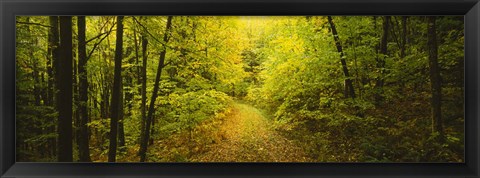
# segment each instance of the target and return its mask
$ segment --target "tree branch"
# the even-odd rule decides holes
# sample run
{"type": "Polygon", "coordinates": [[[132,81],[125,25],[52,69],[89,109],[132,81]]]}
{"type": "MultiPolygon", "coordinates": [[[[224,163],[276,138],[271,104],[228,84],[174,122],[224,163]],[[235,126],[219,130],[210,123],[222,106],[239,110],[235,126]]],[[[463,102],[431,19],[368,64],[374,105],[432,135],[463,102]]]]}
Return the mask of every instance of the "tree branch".
{"type": "Polygon", "coordinates": [[[108,33],[110,32],[103,32],[105,33],[101,33],[94,37],[90,39],[85,42],[87,44],[92,41],[96,39],[101,37],[103,35],[108,33]]]}
{"type": "Polygon", "coordinates": [[[145,26],[134,17],[133,16],[134,21],[142,27],[145,31],[145,32],[149,34],[153,39],[161,44],[170,48],[170,47],[166,45],[166,43],[159,40],[152,34],[151,34],[145,26]]]}
{"type": "Polygon", "coordinates": [[[98,42],[94,44],[94,46],[86,58],[88,60],[91,56],[100,43],[107,37],[108,37],[113,30],[114,25],[115,27],[115,22],[111,27],[106,35],[99,40],[101,41],[98,41],[98,42]]]}
{"type": "Polygon", "coordinates": [[[42,24],[38,23],[26,22],[16,21],[17,24],[33,25],[35,25],[40,26],[48,28],[52,28],[52,26],[42,24]]]}

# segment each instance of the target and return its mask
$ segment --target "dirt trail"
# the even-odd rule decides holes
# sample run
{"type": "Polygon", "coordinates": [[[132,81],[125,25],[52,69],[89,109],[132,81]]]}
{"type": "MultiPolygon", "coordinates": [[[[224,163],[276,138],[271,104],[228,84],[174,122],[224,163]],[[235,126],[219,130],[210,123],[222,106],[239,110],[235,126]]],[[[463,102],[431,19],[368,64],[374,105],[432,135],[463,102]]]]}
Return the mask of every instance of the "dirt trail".
{"type": "Polygon", "coordinates": [[[191,161],[210,162],[306,162],[310,161],[302,149],[298,147],[291,141],[282,136],[274,130],[272,121],[265,118],[259,110],[249,105],[236,103],[231,114],[224,121],[219,130],[223,136],[222,141],[218,143],[209,146],[208,152],[195,156],[191,161]]]}

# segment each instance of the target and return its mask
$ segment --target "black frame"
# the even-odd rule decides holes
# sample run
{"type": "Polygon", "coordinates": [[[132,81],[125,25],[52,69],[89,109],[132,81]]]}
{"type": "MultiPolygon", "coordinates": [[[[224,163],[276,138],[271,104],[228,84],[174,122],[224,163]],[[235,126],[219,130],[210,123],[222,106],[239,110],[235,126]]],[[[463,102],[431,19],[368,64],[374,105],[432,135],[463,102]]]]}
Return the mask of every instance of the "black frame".
{"type": "Polygon", "coordinates": [[[480,0],[296,0],[157,0],[46,0],[0,0],[0,137],[0,177],[110,177],[114,176],[129,177],[214,177],[305,177],[429,177],[480,177],[480,141],[479,102],[480,62],[480,0]],[[465,94],[465,163],[113,163],[15,163],[15,19],[15,15],[465,15],[465,94]]]}

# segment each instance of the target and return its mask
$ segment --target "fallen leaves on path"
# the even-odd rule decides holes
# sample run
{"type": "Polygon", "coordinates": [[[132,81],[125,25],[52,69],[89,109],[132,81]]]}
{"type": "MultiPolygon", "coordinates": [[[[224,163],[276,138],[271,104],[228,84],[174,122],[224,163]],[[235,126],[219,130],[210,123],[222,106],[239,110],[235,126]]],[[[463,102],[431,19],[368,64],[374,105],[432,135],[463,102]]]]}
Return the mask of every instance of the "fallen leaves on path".
{"type": "Polygon", "coordinates": [[[222,136],[222,141],[207,146],[208,151],[203,154],[193,156],[190,161],[197,162],[309,162],[311,161],[300,147],[295,146],[293,142],[280,135],[273,127],[273,123],[261,114],[259,110],[249,105],[236,103],[231,112],[224,120],[218,131],[222,136]]]}

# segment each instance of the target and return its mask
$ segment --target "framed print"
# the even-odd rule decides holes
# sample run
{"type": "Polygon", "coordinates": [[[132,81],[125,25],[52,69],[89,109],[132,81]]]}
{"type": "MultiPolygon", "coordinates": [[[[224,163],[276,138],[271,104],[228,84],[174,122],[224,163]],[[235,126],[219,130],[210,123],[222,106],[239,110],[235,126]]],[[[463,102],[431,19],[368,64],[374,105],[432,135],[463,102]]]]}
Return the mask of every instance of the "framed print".
{"type": "Polygon", "coordinates": [[[312,0],[292,1],[218,1],[214,0],[144,1],[113,0],[109,1],[51,1],[5,0],[0,3],[1,12],[0,149],[1,177],[171,177],[261,177],[302,177],[479,177],[478,87],[480,7],[477,0],[461,1],[446,0],[430,1],[347,1],[312,0]]]}

